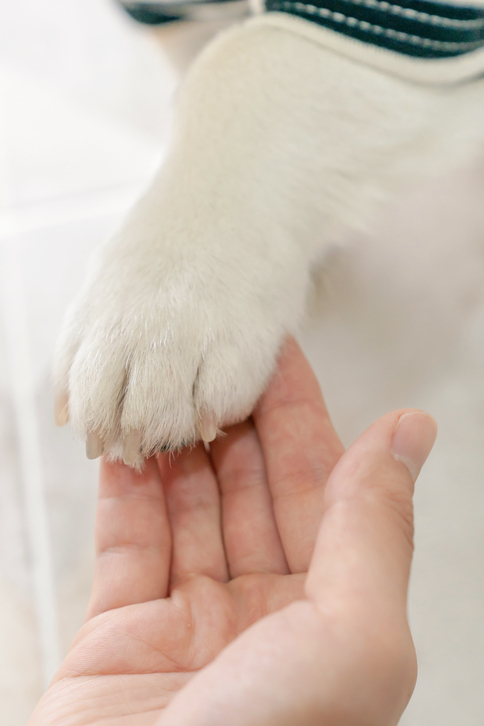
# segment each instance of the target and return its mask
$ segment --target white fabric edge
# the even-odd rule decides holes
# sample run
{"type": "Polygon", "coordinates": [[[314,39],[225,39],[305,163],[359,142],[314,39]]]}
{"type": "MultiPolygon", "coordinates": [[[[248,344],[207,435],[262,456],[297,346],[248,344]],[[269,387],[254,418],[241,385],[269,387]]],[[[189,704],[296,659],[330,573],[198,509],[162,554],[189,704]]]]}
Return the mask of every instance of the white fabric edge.
{"type": "Polygon", "coordinates": [[[438,59],[429,59],[415,58],[367,43],[361,41],[331,30],[308,20],[282,12],[269,12],[258,14],[245,22],[249,25],[268,26],[301,35],[339,54],[350,58],[363,64],[371,66],[395,76],[424,85],[449,85],[471,81],[484,74],[484,48],[459,57],[438,59]]]}

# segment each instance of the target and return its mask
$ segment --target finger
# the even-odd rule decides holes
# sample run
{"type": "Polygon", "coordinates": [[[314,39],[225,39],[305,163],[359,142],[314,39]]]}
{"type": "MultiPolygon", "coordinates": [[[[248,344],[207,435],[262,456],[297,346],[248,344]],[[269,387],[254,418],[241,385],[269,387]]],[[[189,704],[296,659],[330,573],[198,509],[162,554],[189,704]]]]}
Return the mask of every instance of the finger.
{"type": "Polygon", "coordinates": [[[111,609],[165,597],[168,589],[171,547],[171,536],[164,495],[155,459],[147,459],[143,470],[139,473],[119,462],[111,463],[103,459],[100,466],[100,479],[95,534],[97,555],[92,593],[88,613],[88,618],[111,609]]]}
{"type": "Polygon", "coordinates": [[[333,428],[316,378],[296,341],[291,338],[287,342],[281,355],[276,373],[254,414],[254,419],[265,459],[269,484],[272,495],[275,518],[287,561],[291,572],[307,572],[323,511],[323,491],[330,472],[343,452],[343,447],[333,428]]]}
{"type": "Polygon", "coordinates": [[[228,579],[228,572],[221,529],[221,518],[220,497],[217,482],[209,458],[201,444],[192,449],[184,449],[178,456],[160,455],[158,461],[167,503],[172,534],[172,560],[171,587],[175,586],[197,575],[204,575],[223,582],[228,579]]]}
{"type": "Polygon", "coordinates": [[[244,423],[231,427],[225,437],[220,437],[211,444],[211,456],[220,486],[222,498],[222,513],[224,542],[231,577],[253,573],[264,573],[287,574],[288,569],[274,517],[271,495],[268,488],[265,467],[259,440],[252,421],[245,421],[244,423]]]}
{"type": "Polygon", "coordinates": [[[412,498],[415,480],[433,445],[437,431],[435,421],[427,414],[414,410],[394,412],[385,416],[370,427],[352,446],[341,459],[331,476],[326,489],[324,518],[306,584],[308,596],[327,609],[330,603],[347,603],[352,608],[364,608],[375,621],[398,608],[405,618],[407,589],[413,550],[413,511],[412,498]]]}

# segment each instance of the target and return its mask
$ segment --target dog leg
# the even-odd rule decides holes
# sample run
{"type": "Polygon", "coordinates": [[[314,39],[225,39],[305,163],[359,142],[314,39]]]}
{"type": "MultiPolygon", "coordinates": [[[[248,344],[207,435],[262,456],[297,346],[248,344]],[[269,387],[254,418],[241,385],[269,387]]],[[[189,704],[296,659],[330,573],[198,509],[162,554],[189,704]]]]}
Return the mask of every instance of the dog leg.
{"type": "Polygon", "coordinates": [[[89,456],[107,452],[137,467],[153,451],[175,449],[201,438],[211,440],[219,429],[249,415],[272,373],[283,338],[295,330],[304,312],[312,269],[346,230],[366,224],[372,207],[401,167],[413,160],[422,164],[423,150],[432,146],[441,115],[451,106],[449,94],[408,83],[330,51],[295,32],[254,20],[219,35],[194,63],[181,89],[175,131],[167,161],[118,234],[98,253],[83,291],[69,311],[60,340],[55,373],[61,424],[68,415],[78,435],[87,440],[89,456]]]}

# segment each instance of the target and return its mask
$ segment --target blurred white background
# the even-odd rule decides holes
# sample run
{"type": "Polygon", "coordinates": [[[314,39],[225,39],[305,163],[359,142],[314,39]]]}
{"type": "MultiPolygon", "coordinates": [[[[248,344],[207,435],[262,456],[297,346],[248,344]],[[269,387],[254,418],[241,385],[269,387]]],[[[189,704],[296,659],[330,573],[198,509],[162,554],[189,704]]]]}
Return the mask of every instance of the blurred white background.
{"type": "MultiPolygon", "coordinates": [[[[54,343],[64,309],[81,284],[91,250],[113,231],[147,182],[162,157],[169,127],[175,80],[150,32],[133,24],[110,0],[28,0],[0,5],[0,689],[1,726],[24,725],[47,680],[81,624],[88,599],[93,556],[92,537],[97,465],[88,461],[68,429],[57,430],[53,423],[49,373],[54,343]]],[[[418,484],[416,496],[416,552],[409,609],[421,667],[417,691],[401,723],[407,726],[481,726],[484,722],[484,381],[484,163],[482,154],[472,167],[459,169],[407,191],[382,213],[373,237],[349,240],[348,252],[333,262],[328,276],[326,309],[321,320],[303,335],[304,344],[318,373],[330,410],[345,443],[349,443],[377,416],[401,405],[428,409],[439,421],[441,435],[418,484]]]]}

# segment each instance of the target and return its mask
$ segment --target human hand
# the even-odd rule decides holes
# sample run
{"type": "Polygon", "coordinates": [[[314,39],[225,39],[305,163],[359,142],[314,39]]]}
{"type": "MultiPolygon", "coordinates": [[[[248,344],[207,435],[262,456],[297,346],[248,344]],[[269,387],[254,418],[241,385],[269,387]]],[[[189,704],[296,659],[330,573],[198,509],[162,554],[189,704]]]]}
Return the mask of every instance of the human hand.
{"type": "Polygon", "coordinates": [[[435,423],[422,412],[394,412],[377,421],[342,457],[343,448],[332,427],[314,376],[295,341],[288,341],[275,376],[251,420],[233,427],[212,445],[209,455],[201,446],[183,452],[175,458],[164,455],[148,460],[141,475],[121,464],[102,463],[96,528],[97,558],[92,596],[86,623],[29,722],[30,726],[98,726],[105,723],[170,726],[293,726],[361,726],[396,725],[413,689],[416,671],[414,650],[406,618],[406,595],[412,551],[412,484],[435,439],[435,423]]]}

